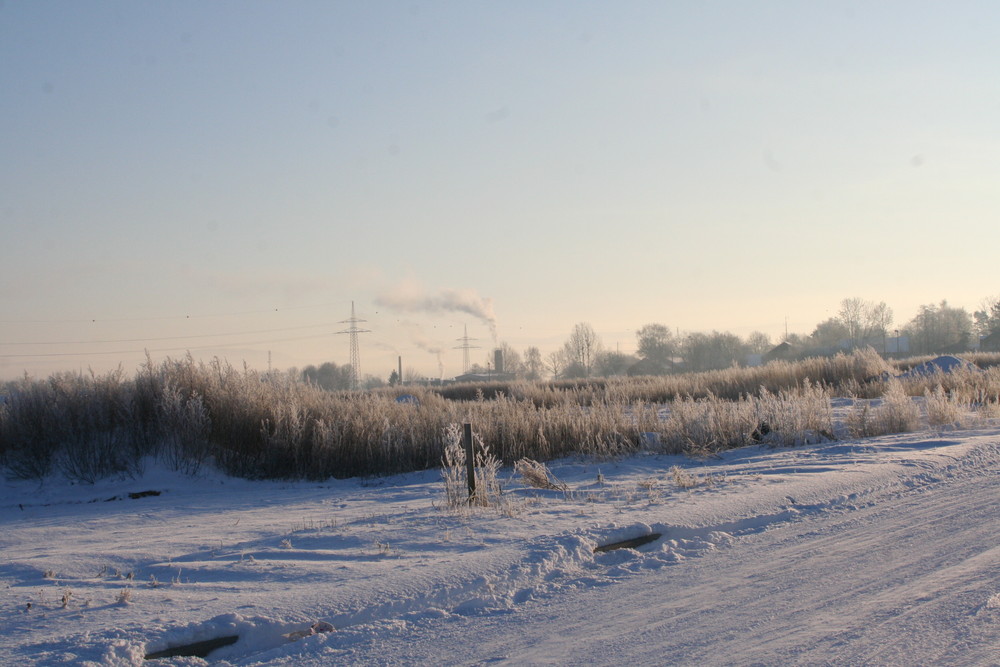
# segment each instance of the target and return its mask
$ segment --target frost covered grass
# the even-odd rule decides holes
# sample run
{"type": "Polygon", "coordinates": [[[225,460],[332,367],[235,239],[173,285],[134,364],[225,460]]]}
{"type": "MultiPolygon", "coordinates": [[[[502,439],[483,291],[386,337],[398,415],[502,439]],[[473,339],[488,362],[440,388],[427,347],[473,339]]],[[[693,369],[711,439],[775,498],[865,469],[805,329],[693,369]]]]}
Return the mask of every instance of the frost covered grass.
{"type": "Polygon", "coordinates": [[[137,477],[148,460],[159,460],[172,469],[192,475],[210,466],[232,476],[254,479],[323,479],[389,474],[440,467],[448,446],[450,425],[471,422],[482,447],[505,466],[526,459],[542,462],[573,455],[609,459],[644,450],[704,457],[749,444],[792,446],[834,439],[838,431],[830,404],[833,398],[850,396],[857,406],[848,419],[848,432],[861,437],[920,429],[924,419],[931,429],[1000,415],[1000,366],[887,380],[895,370],[870,349],[831,358],[658,378],[613,379],[575,383],[530,383],[437,390],[416,387],[363,393],[332,392],[283,376],[236,369],[222,362],[196,363],[192,358],[147,364],[131,379],[120,370],[106,375],[60,374],[41,381],[27,378],[5,385],[0,410],[0,463],[9,477],[38,480],[56,471],[69,479],[92,484],[103,477],[137,477]],[[396,402],[402,390],[415,394],[420,404],[396,402]],[[923,396],[927,417],[908,399],[923,396]]]}
{"type": "Polygon", "coordinates": [[[920,409],[904,390],[901,383],[891,379],[883,397],[879,402],[858,401],[854,406],[847,419],[848,430],[853,437],[862,438],[897,433],[911,432],[917,430],[920,424],[920,409]]]}
{"type": "Polygon", "coordinates": [[[442,475],[445,487],[446,506],[455,511],[469,506],[488,507],[495,507],[499,505],[501,492],[497,477],[502,463],[489,452],[489,448],[474,434],[472,446],[474,460],[473,465],[474,491],[470,491],[467,474],[467,453],[464,446],[462,432],[457,424],[452,424],[446,429],[445,436],[446,443],[443,459],[442,475]]]}

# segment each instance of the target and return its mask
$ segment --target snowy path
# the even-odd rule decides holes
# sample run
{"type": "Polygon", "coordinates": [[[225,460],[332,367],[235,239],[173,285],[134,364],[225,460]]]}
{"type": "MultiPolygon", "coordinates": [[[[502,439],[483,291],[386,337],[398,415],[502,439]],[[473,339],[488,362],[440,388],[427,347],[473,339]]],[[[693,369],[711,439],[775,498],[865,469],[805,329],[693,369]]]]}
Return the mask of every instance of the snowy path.
{"type": "Polygon", "coordinates": [[[1000,430],[994,425],[977,431],[906,434],[785,449],[754,447],[730,451],[709,462],[649,454],[602,462],[570,460],[555,463],[555,471],[573,493],[542,492],[505,479],[509,509],[455,513],[441,509],[442,487],[437,470],[375,480],[342,480],[319,484],[247,482],[212,476],[194,479],[151,469],[143,479],[110,481],[94,487],[14,482],[0,483],[0,664],[159,665],[498,664],[757,664],[1000,665],[1000,430]],[[233,635],[240,639],[208,656],[143,663],[145,653],[233,635]],[[653,532],[664,537],[637,549],[594,554],[594,546],[653,532]],[[291,640],[319,620],[337,629],[291,640]],[[162,490],[160,495],[127,500],[129,491],[162,490]]]}
{"type": "Polygon", "coordinates": [[[646,571],[606,586],[580,588],[525,606],[510,614],[460,617],[410,626],[411,630],[359,645],[337,657],[346,663],[383,664],[868,664],[891,665],[937,664],[1000,665],[1000,468],[994,466],[957,472],[944,480],[895,494],[863,508],[815,514],[740,539],[730,547],[670,568],[646,571]]]}

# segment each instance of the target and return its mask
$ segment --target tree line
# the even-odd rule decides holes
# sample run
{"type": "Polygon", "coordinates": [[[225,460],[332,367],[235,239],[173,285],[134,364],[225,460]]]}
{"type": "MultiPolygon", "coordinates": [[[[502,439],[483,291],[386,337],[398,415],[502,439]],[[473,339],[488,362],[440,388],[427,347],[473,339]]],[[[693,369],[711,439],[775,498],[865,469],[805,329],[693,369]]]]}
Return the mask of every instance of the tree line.
{"type": "MultiPolygon", "coordinates": [[[[896,328],[893,310],[884,302],[874,302],[855,297],[842,299],[837,315],[817,324],[811,334],[789,333],[776,343],[766,333],[755,331],[744,338],[729,332],[681,332],[662,323],[648,323],[636,331],[636,353],[628,354],[607,348],[592,326],[585,322],[576,324],[561,348],[543,356],[537,347],[527,347],[522,355],[505,343],[501,344],[505,372],[524,379],[606,377],[625,375],[659,375],[682,371],[705,371],[744,365],[755,355],[766,356],[783,342],[783,358],[790,359],[829,355],[869,346],[886,356],[956,353],[972,349],[975,342],[1000,331],[1000,300],[999,296],[985,299],[980,309],[970,313],[965,308],[950,306],[946,300],[936,304],[922,305],[911,319],[896,328]]],[[[486,370],[477,365],[472,372],[486,370]]]]}
{"type": "MultiPolygon", "coordinates": [[[[811,333],[788,333],[778,342],[759,330],[744,337],[728,332],[681,332],[662,323],[649,323],[636,330],[636,353],[624,353],[607,347],[591,325],[585,322],[576,324],[561,347],[545,355],[534,345],[520,352],[505,342],[500,343],[504,375],[528,380],[623,376],[628,375],[662,375],[685,371],[697,372],[745,365],[758,354],[762,361],[781,343],[786,343],[781,358],[792,359],[831,355],[869,346],[885,356],[955,353],[972,349],[975,342],[1000,331],[1000,296],[985,298],[979,309],[970,313],[965,308],[951,306],[945,299],[939,303],[922,305],[910,320],[896,327],[893,310],[884,302],[867,301],[856,297],[842,299],[836,315],[817,324],[811,333]]],[[[329,391],[351,389],[351,366],[327,362],[318,366],[310,365],[301,370],[291,369],[290,375],[329,391]]],[[[402,379],[394,369],[386,380],[369,374],[363,378],[362,386],[367,389],[423,380],[417,372],[408,368],[402,379]]],[[[485,364],[473,364],[469,373],[487,374],[495,371],[492,352],[485,364]]]]}

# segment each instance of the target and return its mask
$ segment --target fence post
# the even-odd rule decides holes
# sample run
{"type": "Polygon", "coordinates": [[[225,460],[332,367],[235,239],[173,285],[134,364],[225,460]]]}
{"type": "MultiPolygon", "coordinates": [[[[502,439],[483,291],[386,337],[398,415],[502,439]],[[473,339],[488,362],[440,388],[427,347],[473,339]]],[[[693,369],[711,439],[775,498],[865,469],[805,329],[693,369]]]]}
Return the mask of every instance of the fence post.
{"type": "Polygon", "coordinates": [[[468,491],[470,504],[472,503],[476,493],[475,470],[475,464],[473,450],[472,423],[464,423],[463,442],[466,461],[468,491]]]}

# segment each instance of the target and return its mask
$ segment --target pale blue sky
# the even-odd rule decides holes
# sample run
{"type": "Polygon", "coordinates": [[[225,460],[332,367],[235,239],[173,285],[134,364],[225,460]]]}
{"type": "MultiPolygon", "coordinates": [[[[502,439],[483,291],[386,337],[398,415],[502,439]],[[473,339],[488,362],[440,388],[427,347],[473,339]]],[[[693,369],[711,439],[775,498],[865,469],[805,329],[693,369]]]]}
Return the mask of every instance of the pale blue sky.
{"type": "Polygon", "coordinates": [[[785,329],[807,334],[848,296],[889,303],[900,326],[923,304],[945,300],[971,310],[1000,290],[995,260],[1000,206],[1000,5],[992,2],[51,2],[0,0],[0,377],[82,368],[137,367],[147,347],[156,359],[191,352],[264,369],[270,349],[275,368],[348,360],[347,336],[335,336],[353,301],[372,333],[362,336],[362,371],[386,377],[401,353],[405,365],[435,376],[460,373],[462,327],[489,348],[491,307],[498,337],[516,347],[558,347],[576,322],[590,322],[610,347],[634,350],[636,328],[655,321],[686,331],[765,331],[777,340],[785,329]]]}

